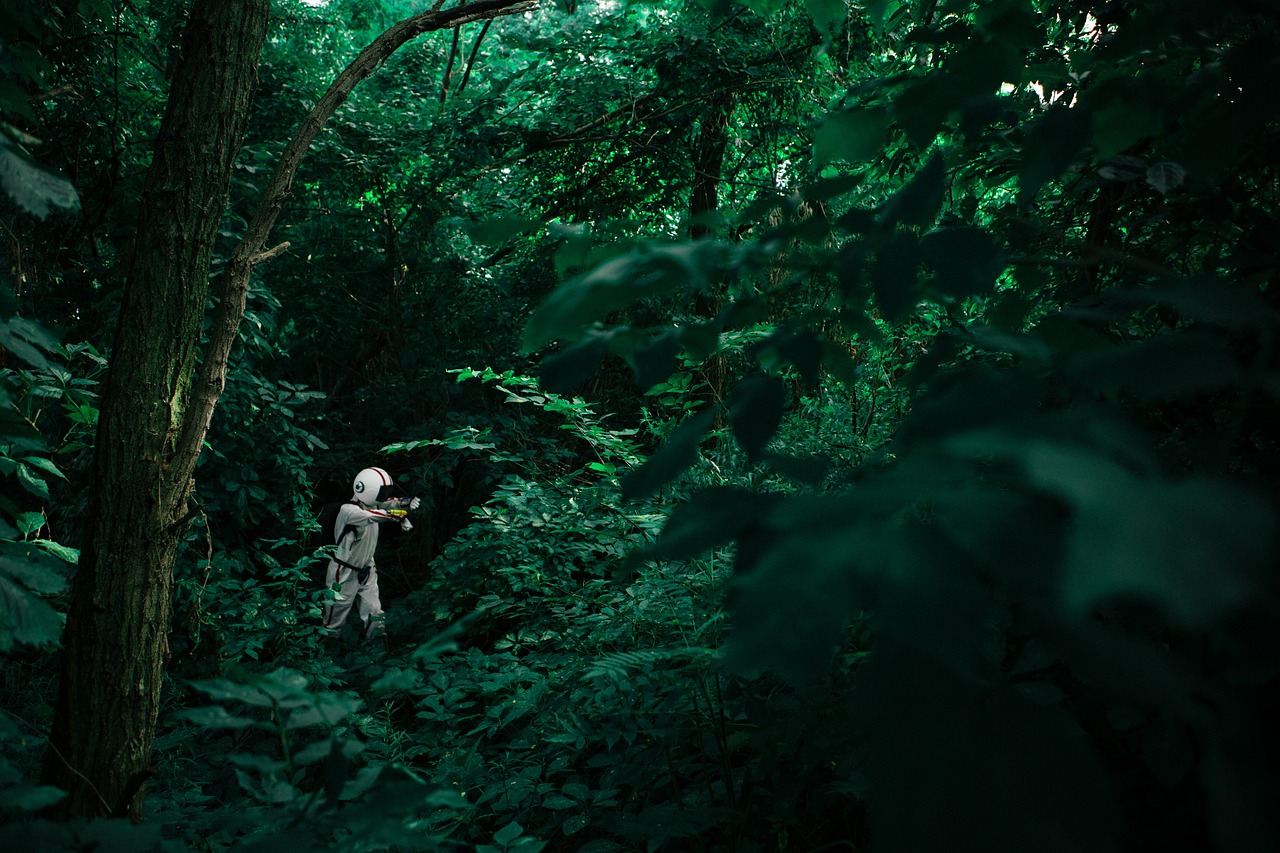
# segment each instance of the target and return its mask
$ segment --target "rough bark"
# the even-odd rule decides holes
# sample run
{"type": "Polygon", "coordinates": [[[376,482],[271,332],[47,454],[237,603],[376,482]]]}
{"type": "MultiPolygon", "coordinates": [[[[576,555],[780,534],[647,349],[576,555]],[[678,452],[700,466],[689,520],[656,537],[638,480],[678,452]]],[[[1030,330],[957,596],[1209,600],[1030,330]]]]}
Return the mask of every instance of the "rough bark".
{"type": "Polygon", "coordinates": [[[153,739],[167,648],[173,564],[187,512],[193,472],[226,378],[227,359],[237,336],[252,268],[287,247],[263,249],[304,155],[330,115],[396,49],[422,33],[536,8],[531,0],[480,0],[444,11],[433,9],[397,23],[357,56],[310,112],[285,150],[245,236],[227,263],[207,344],[197,369],[213,239],[225,208],[230,171],[243,137],[259,54],[266,34],[269,0],[194,0],[141,204],[140,218],[100,413],[88,533],[73,586],[64,642],[62,676],[44,768],[44,781],[70,792],[53,813],[66,818],[106,814],[139,816],[153,739]]]}
{"type": "Polygon", "coordinates": [[[225,204],[230,173],[242,139],[268,19],[269,0],[196,0],[186,26],[182,50],[141,199],[139,220],[99,420],[88,538],[75,576],[64,641],[62,676],[45,768],[46,781],[71,792],[59,807],[63,815],[138,814],[153,738],[166,651],[173,561],[188,498],[191,463],[173,454],[183,422],[200,340],[211,250],[225,204]]]}

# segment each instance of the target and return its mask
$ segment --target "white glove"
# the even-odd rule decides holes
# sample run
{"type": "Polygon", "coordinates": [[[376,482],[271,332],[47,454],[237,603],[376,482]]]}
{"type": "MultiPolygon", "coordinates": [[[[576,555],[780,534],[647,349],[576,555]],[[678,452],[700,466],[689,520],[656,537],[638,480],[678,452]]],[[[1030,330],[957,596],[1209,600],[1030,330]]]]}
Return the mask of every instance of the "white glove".
{"type": "Polygon", "coordinates": [[[411,530],[413,526],[408,518],[403,518],[400,523],[400,527],[403,531],[407,532],[411,530]]]}
{"type": "Polygon", "coordinates": [[[410,500],[407,508],[412,511],[417,509],[420,505],[421,502],[419,497],[414,497],[410,500]]]}

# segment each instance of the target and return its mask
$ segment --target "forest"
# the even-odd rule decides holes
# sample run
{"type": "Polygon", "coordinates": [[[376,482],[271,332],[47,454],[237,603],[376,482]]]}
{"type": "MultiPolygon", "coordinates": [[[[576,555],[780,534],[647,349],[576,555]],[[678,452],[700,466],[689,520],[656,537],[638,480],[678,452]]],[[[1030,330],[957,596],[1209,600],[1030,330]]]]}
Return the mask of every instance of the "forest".
{"type": "Polygon", "coordinates": [[[1280,3],[1275,0],[57,0],[5,0],[0,7],[0,836],[12,851],[477,851],[481,853],[1207,851],[1280,850],[1280,542],[1280,3]],[[404,526],[382,525],[375,572],[385,613],[373,638],[354,615],[336,636],[326,629],[328,543],[317,518],[372,465],[421,502],[404,526]]]}

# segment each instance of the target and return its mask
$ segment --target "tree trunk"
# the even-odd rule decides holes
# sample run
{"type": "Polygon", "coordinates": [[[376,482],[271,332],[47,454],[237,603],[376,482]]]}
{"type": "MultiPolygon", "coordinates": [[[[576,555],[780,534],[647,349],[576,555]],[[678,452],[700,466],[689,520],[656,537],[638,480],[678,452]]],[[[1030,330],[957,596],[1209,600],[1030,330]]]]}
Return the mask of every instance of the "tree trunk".
{"type": "Polygon", "coordinates": [[[220,281],[217,307],[198,373],[196,364],[208,292],[209,262],[216,231],[225,208],[230,172],[241,142],[268,18],[269,0],[194,0],[156,149],[142,197],[140,219],[100,413],[88,534],[72,589],[58,698],[44,768],[44,781],[70,792],[52,813],[67,818],[103,814],[139,816],[157,715],[167,645],[173,564],[186,516],[192,475],[225,380],[228,356],[236,338],[252,268],[288,246],[262,251],[306,151],[330,115],[396,49],[422,33],[535,9],[533,0],[474,0],[447,10],[421,12],[391,27],[356,57],[313,108],[285,150],[244,237],[230,257],[220,281]]]}
{"type": "Polygon", "coordinates": [[[205,307],[211,250],[226,202],[231,169],[242,140],[268,20],[269,0],[195,0],[185,29],[183,45],[141,200],[140,216],[100,414],[87,541],[75,576],[64,641],[63,667],[45,771],[45,780],[70,792],[58,809],[65,816],[108,814],[138,816],[151,751],[166,652],[173,562],[185,516],[194,460],[175,453],[190,394],[205,307]]]}

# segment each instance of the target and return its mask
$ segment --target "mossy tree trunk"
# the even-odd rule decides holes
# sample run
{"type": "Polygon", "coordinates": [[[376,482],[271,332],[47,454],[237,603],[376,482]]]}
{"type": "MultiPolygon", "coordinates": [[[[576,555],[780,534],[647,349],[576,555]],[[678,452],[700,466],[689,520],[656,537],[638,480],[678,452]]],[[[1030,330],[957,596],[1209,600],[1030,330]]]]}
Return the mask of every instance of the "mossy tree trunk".
{"type": "Polygon", "coordinates": [[[210,259],[217,228],[225,207],[230,173],[242,139],[268,19],[269,0],[195,0],[141,203],[141,214],[99,419],[89,533],[73,585],[58,698],[44,769],[44,781],[71,792],[54,810],[58,816],[139,815],[155,729],[167,644],[173,563],[187,515],[193,473],[226,378],[229,356],[237,335],[252,269],[289,246],[263,247],[288,196],[294,174],[327,119],[396,49],[425,33],[533,10],[534,0],[472,0],[445,10],[433,8],[397,22],[366,47],[332,83],[287,145],[241,241],[232,252],[220,277],[206,345],[201,352],[210,259]]]}
{"type": "Polygon", "coordinates": [[[226,202],[230,172],[242,140],[268,20],[269,0],[195,0],[185,29],[182,48],[142,196],[140,214],[100,414],[88,536],[74,581],[65,637],[63,667],[45,771],[46,781],[71,792],[59,807],[64,816],[138,814],[152,746],[166,652],[173,562],[186,517],[191,478],[198,453],[179,441],[190,396],[205,311],[211,251],[226,202]]]}

